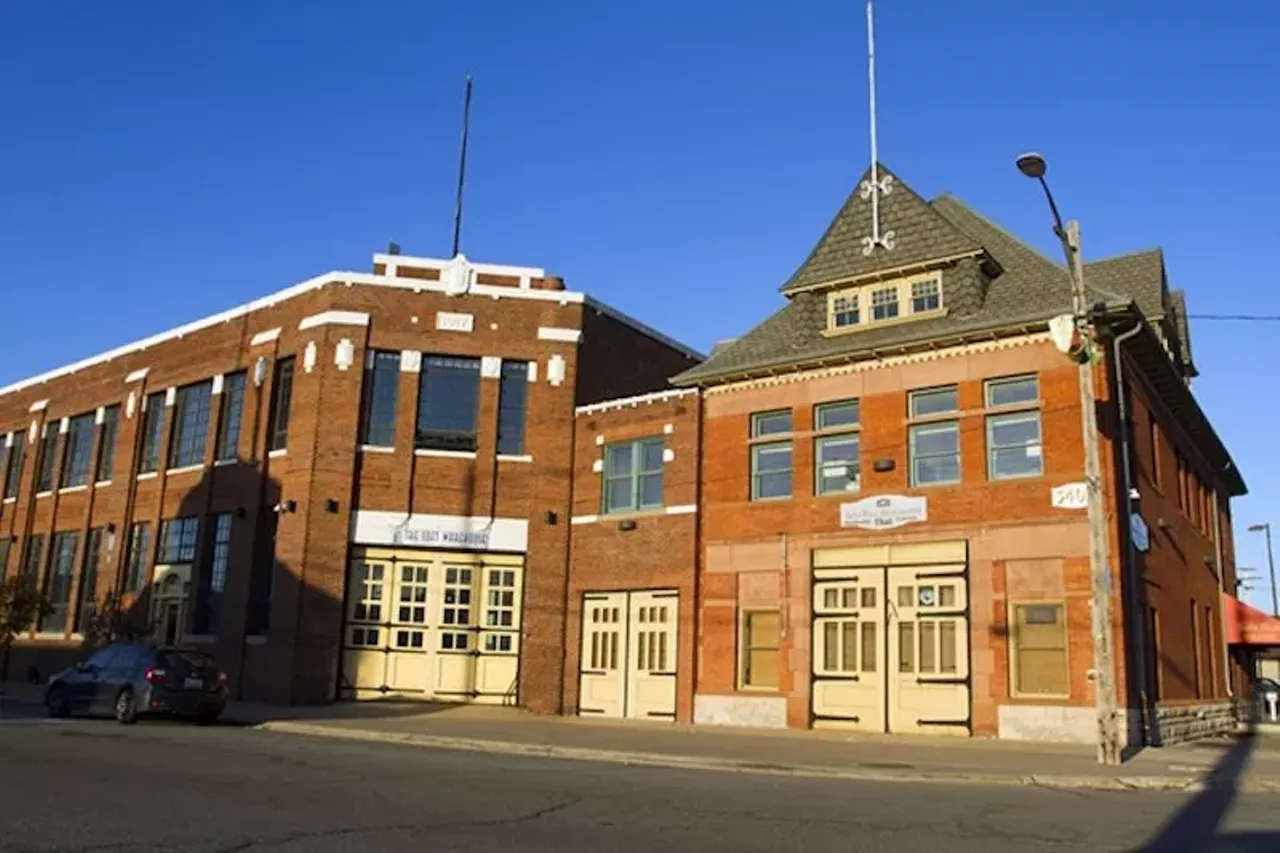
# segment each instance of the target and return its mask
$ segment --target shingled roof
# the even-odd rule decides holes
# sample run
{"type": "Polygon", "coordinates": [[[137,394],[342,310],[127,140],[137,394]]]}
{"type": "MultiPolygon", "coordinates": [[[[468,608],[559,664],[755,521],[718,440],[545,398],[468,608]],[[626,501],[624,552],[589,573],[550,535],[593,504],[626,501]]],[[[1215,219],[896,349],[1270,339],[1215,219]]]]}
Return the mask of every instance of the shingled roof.
{"type": "MultiPolygon", "coordinates": [[[[1070,283],[1065,269],[949,194],[927,202],[882,165],[880,174],[891,178],[891,192],[881,198],[882,231],[895,231],[895,248],[863,255],[862,238],[871,234],[870,204],[856,187],[805,262],[781,289],[788,301],[781,309],[740,338],[717,348],[707,360],[672,379],[676,385],[704,384],[864,354],[956,341],[976,333],[1044,324],[1051,317],[1071,310],[1070,283]],[[847,282],[868,279],[881,272],[974,258],[971,275],[984,277],[973,298],[958,300],[947,294],[947,316],[862,330],[850,335],[824,336],[827,325],[826,290],[847,282]]],[[[1156,323],[1163,317],[1164,266],[1159,250],[1086,264],[1086,280],[1134,301],[1156,323]]]]}

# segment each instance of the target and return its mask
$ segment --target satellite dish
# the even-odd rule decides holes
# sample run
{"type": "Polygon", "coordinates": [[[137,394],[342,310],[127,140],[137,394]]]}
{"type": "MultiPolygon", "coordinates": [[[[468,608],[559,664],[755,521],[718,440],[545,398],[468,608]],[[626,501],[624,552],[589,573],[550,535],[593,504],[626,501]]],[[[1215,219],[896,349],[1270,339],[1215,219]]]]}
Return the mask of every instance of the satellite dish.
{"type": "Polygon", "coordinates": [[[464,255],[458,254],[444,271],[443,276],[447,293],[451,295],[461,295],[467,292],[471,283],[472,269],[464,255]]]}

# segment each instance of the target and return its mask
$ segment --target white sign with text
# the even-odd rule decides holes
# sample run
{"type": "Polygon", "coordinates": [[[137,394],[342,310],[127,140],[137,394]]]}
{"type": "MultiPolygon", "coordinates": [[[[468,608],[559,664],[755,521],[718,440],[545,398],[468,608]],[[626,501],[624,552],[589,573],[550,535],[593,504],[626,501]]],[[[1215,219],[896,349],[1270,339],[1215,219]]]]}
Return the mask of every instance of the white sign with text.
{"type": "Polygon", "coordinates": [[[891,529],[914,523],[927,521],[927,497],[911,497],[895,495],[886,495],[866,498],[856,502],[841,504],[840,511],[841,526],[873,530],[891,529]]]}
{"type": "Polygon", "coordinates": [[[355,512],[352,523],[352,541],[358,544],[449,548],[461,550],[523,552],[527,550],[528,534],[528,519],[496,518],[426,514],[407,516],[403,513],[363,510],[355,512]]]}
{"type": "Polygon", "coordinates": [[[1082,482],[1061,485],[1053,488],[1051,494],[1051,503],[1053,508],[1072,509],[1083,509],[1087,507],[1088,501],[1087,484],[1082,482]]]}

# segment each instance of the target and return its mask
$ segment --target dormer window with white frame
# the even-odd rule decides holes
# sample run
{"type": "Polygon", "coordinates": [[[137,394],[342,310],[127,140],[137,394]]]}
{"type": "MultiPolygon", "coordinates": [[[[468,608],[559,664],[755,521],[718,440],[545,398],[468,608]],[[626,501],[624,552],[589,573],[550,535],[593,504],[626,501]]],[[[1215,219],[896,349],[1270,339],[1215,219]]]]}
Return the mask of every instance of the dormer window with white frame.
{"type": "Polygon", "coordinates": [[[882,282],[833,291],[828,296],[828,333],[842,333],[864,328],[873,328],[884,323],[895,323],[938,316],[945,313],[941,287],[941,274],[937,271],[888,282],[882,282]]]}

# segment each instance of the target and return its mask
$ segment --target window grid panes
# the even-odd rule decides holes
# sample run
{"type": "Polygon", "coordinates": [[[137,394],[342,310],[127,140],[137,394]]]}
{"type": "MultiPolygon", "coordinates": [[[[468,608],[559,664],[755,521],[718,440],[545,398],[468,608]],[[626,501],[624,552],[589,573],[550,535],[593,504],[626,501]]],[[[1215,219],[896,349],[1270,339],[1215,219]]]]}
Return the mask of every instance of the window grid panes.
{"type": "Polygon", "coordinates": [[[96,603],[97,585],[104,531],[100,526],[90,529],[83,560],[79,592],[77,597],[78,603],[75,632],[85,636],[92,636],[96,634],[97,607],[96,603]]]}
{"type": "Polygon", "coordinates": [[[362,443],[369,446],[382,447],[395,447],[395,427],[400,377],[401,353],[391,351],[376,351],[370,355],[370,366],[366,369],[362,443]]]}
{"type": "Polygon", "coordinates": [[[986,406],[991,407],[996,407],[1025,404],[1035,404],[1038,400],[1038,384],[1036,376],[1026,376],[992,380],[985,382],[986,406]]]}
{"type": "Polygon", "coordinates": [[[501,366],[498,419],[497,452],[504,455],[520,455],[524,453],[526,412],[529,381],[529,362],[503,360],[501,366]]]}
{"type": "Polygon", "coordinates": [[[1040,415],[1038,411],[987,416],[988,475],[993,480],[1040,476],[1043,472],[1043,457],[1040,415]]]}
{"type": "Polygon", "coordinates": [[[792,412],[788,409],[779,411],[754,413],[751,417],[751,438],[758,438],[792,432],[792,412]]]}
{"type": "Polygon", "coordinates": [[[52,538],[49,570],[44,583],[44,593],[50,608],[49,612],[41,619],[38,627],[40,631],[61,634],[65,632],[68,621],[76,552],[79,536],[76,531],[56,532],[52,538]]]}
{"type": "Polygon", "coordinates": [[[150,558],[150,522],[137,522],[132,525],[129,535],[125,591],[132,592],[140,590],[145,584],[150,558]]]}
{"type": "MultiPolygon", "coordinates": [[[[449,566],[445,571],[445,585],[442,602],[442,627],[458,629],[470,629],[472,622],[472,600],[473,568],[449,566]]],[[[440,649],[447,651],[469,651],[471,647],[471,635],[469,630],[443,630],[440,636],[440,649]]]]}
{"type": "Polygon", "coordinates": [[[203,464],[207,439],[212,398],[212,381],[205,381],[178,389],[176,396],[176,416],[171,443],[169,467],[174,468],[203,464]]]}
{"type": "Polygon", "coordinates": [[[959,483],[961,478],[959,440],[959,424],[954,420],[910,426],[911,486],[922,486],[959,483]]]}
{"type": "Polygon", "coordinates": [[[224,376],[218,434],[215,456],[216,461],[230,461],[238,458],[238,449],[243,413],[246,376],[243,371],[224,376]]]}
{"type": "Polygon", "coordinates": [[[940,306],[940,283],[935,279],[915,282],[911,285],[912,313],[923,313],[938,310],[940,306]]]}
{"type": "Polygon", "coordinates": [[[42,563],[44,544],[44,534],[35,534],[27,537],[22,573],[24,584],[33,589],[38,582],[42,563]]]}
{"type": "Polygon", "coordinates": [[[225,513],[213,516],[213,534],[209,544],[209,557],[202,576],[195,620],[193,627],[194,633],[215,635],[219,632],[221,614],[230,554],[232,526],[232,514],[225,513]]]}
{"type": "Polygon", "coordinates": [[[513,628],[515,624],[515,592],[516,576],[514,570],[506,569],[488,569],[487,597],[485,612],[485,628],[513,628]]]}
{"type": "Polygon", "coordinates": [[[793,450],[791,441],[755,444],[751,446],[751,500],[780,499],[790,497],[792,489],[792,468],[793,450]]]}
{"type": "Polygon", "coordinates": [[[93,412],[71,418],[68,425],[66,444],[59,481],[59,485],[64,488],[82,486],[88,483],[91,464],[95,416],[93,412]]]}
{"type": "Polygon", "coordinates": [[[480,360],[476,358],[429,356],[422,359],[415,443],[415,448],[460,451],[474,451],[476,446],[477,411],[479,398],[480,360]]]}
{"type": "Polygon", "coordinates": [[[398,587],[398,600],[396,606],[396,622],[424,625],[427,623],[427,607],[429,583],[429,567],[425,565],[409,564],[398,565],[400,576],[398,587]]]}
{"type": "Polygon", "coordinates": [[[143,434],[143,443],[140,455],[138,469],[139,473],[148,473],[158,470],[160,448],[164,427],[165,403],[165,392],[155,392],[144,398],[143,434]]]}
{"type": "Polygon", "coordinates": [[[607,445],[604,454],[604,513],[611,513],[642,510],[663,506],[663,459],[664,441],[658,438],[607,445]]]}
{"type": "Polygon", "coordinates": [[[897,286],[875,289],[871,297],[872,320],[881,321],[895,318],[899,316],[899,292],[897,286]]]}
{"type": "Polygon", "coordinates": [[[958,390],[953,386],[911,392],[909,396],[910,400],[910,414],[912,418],[919,418],[958,412],[958,390]]]}
{"type": "Polygon", "coordinates": [[[3,498],[12,498],[17,496],[19,488],[24,457],[26,434],[22,432],[12,433],[12,443],[6,460],[3,498]]]}
{"type": "Polygon", "coordinates": [[[286,450],[287,445],[292,396],[292,386],[294,375],[294,358],[291,356],[278,360],[275,365],[272,385],[268,435],[268,451],[286,450]]]}
{"type": "Polygon", "coordinates": [[[357,598],[353,612],[353,621],[378,623],[383,621],[382,608],[386,568],[383,563],[361,562],[358,580],[357,598]]]}
{"type": "Polygon", "coordinates": [[[113,405],[105,409],[103,413],[103,421],[101,426],[95,476],[96,481],[104,482],[112,480],[115,456],[115,446],[118,434],[119,414],[119,405],[113,405]]]}
{"type": "Polygon", "coordinates": [[[848,295],[833,297],[831,304],[831,319],[833,328],[844,328],[857,325],[860,321],[859,297],[856,292],[848,295]]]}
{"type": "Polygon", "coordinates": [[[45,433],[41,441],[40,458],[37,481],[37,492],[47,492],[52,490],[56,465],[58,438],[57,424],[46,424],[45,433]]]}
{"type": "Polygon", "coordinates": [[[180,517],[162,521],[160,526],[159,545],[157,560],[160,565],[190,563],[194,561],[197,547],[199,523],[198,517],[180,517]]]}
{"type": "Polygon", "coordinates": [[[816,494],[821,495],[850,493],[858,491],[860,487],[860,436],[856,433],[842,435],[816,438],[815,442],[816,494]]]}

